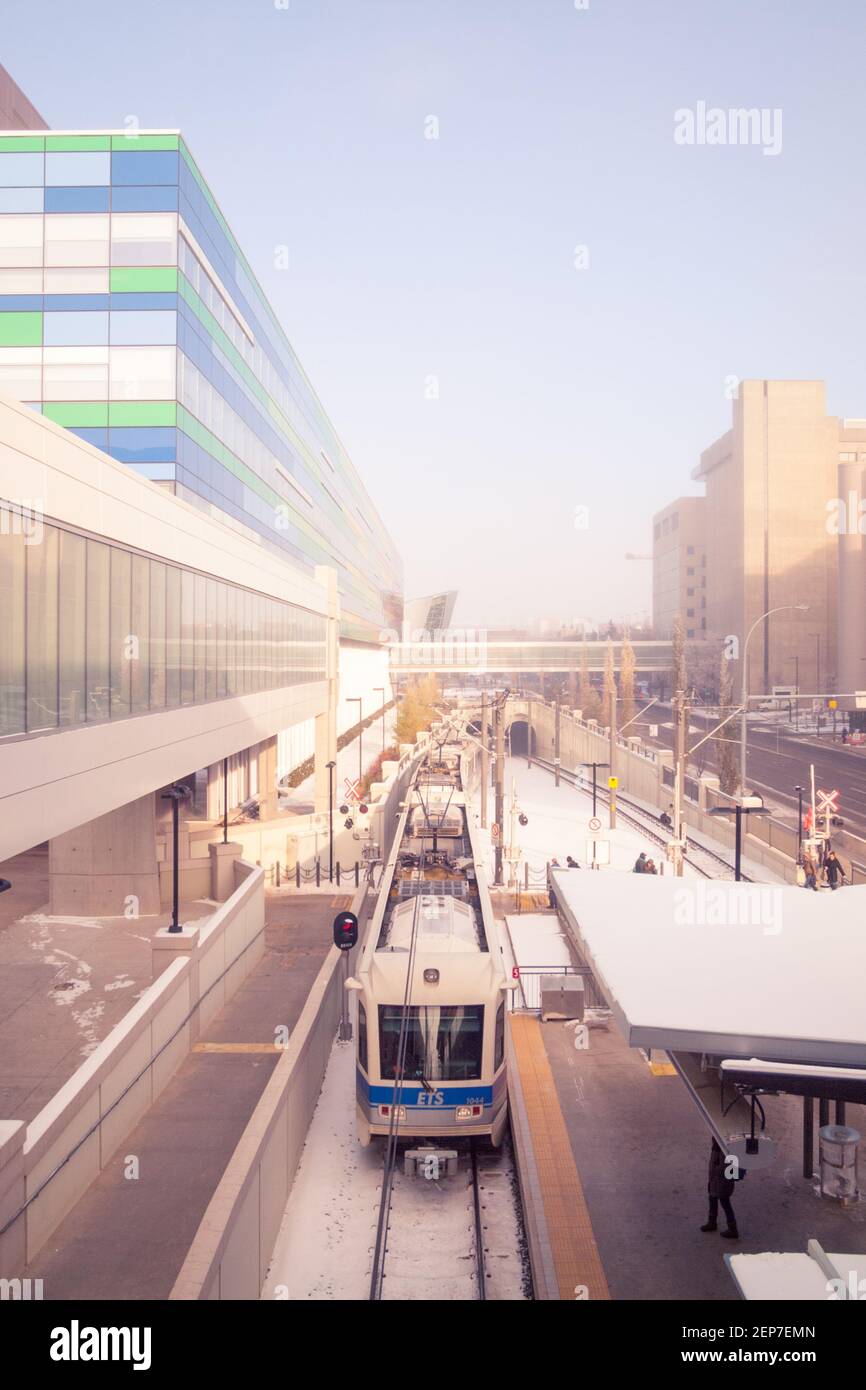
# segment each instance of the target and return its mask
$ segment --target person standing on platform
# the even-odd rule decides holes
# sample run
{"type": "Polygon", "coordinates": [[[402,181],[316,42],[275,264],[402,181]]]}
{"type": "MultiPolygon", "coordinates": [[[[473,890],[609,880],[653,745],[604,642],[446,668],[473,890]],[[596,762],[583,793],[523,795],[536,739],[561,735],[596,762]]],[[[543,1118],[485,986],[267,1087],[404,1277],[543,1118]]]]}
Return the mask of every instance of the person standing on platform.
{"type": "Polygon", "coordinates": [[[552,874],[552,870],[560,866],[558,861],[554,856],[548,866],[547,877],[549,900],[549,905],[553,910],[556,906],[556,902],[553,889],[552,874]]]}
{"type": "Polygon", "coordinates": [[[713,1138],[711,1142],[708,1177],[709,1212],[707,1222],[700,1228],[702,1232],[713,1232],[717,1230],[718,1207],[721,1203],[728,1225],[720,1234],[723,1238],[737,1239],[739,1235],[736,1218],[731,1201],[735,1183],[732,1177],[727,1176],[726,1169],[727,1162],[736,1162],[726,1157],[717,1141],[713,1138]]]}
{"type": "Polygon", "coordinates": [[[646,853],[641,851],[634,865],[633,872],[636,873],[642,873],[646,872],[646,853]]]}
{"type": "Polygon", "coordinates": [[[834,892],[839,885],[839,878],[844,883],[846,877],[844,869],[835,852],[832,849],[827,855],[824,866],[824,872],[826,881],[834,892]]]}

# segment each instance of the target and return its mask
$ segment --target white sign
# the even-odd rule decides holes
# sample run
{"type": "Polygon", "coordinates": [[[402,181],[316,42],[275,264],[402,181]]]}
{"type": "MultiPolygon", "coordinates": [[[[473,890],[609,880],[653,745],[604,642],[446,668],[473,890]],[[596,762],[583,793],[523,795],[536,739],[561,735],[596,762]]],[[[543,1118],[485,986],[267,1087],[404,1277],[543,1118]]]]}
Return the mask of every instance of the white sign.
{"type": "Polygon", "coordinates": [[[857,709],[862,709],[866,708],[866,691],[855,691],[855,705],[857,709]]]}
{"type": "Polygon", "coordinates": [[[652,740],[658,738],[658,732],[659,726],[656,724],[650,724],[649,729],[649,736],[652,740]]]}
{"type": "Polygon", "coordinates": [[[828,792],[818,788],[817,795],[817,813],[821,815],[837,814],[838,810],[838,801],[839,793],[838,788],[828,792]]]}
{"type": "Polygon", "coordinates": [[[610,842],[606,840],[597,840],[593,839],[586,842],[586,859],[589,864],[610,864],[610,842]]]}
{"type": "Polygon", "coordinates": [[[594,832],[601,830],[602,826],[602,822],[600,818],[594,816],[589,819],[588,824],[589,829],[594,832]]]}

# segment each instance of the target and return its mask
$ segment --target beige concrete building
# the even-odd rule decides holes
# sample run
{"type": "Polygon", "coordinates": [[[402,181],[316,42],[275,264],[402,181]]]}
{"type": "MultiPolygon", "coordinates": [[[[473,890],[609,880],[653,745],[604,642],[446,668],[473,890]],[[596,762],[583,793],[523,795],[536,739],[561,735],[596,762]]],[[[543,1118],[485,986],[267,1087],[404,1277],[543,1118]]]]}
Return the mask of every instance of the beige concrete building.
{"type": "MultiPolygon", "coordinates": [[[[845,432],[843,422],[827,415],[824,382],[751,380],[741,382],[733,408],[733,427],[706,450],[692,476],[706,485],[706,517],[707,633],[719,637],[737,637],[741,656],[752,624],[758,623],[748,644],[749,688],[753,694],[769,692],[774,685],[793,684],[798,674],[801,692],[834,689],[838,679],[837,638],[838,539],[828,524],[828,506],[838,494],[838,471],[845,432]],[[761,623],[763,613],[784,608],[761,623]],[[800,604],[809,604],[809,612],[795,611],[800,604]]],[[[738,663],[734,680],[742,680],[738,663]]]]}
{"type": "Polygon", "coordinates": [[[687,640],[697,640],[706,637],[706,574],[705,497],[681,497],[653,516],[653,630],[656,638],[671,637],[677,614],[682,614],[687,640]]]}
{"type": "Polygon", "coordinates": [[[6,130],[19,129],[48,129],[47,123],[13,80],[9,73],[0,64],[0,129],[6,130]]]}

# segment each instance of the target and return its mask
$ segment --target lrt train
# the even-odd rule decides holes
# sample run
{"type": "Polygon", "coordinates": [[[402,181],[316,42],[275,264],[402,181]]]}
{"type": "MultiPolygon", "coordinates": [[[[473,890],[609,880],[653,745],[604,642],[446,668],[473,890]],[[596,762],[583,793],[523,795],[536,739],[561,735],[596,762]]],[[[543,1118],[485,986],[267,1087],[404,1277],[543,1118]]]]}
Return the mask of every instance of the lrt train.
{"type": "Polygon", "coordinates": [[[488,1136],[494,1145],[500,1142],[507,1120],[505,1013],[512,982],[505,975],[483,869],[478,865],[462,785],[459,745],[451,745],[422,761],[408,794],[356,978],[346,983],[357,994],[356,1055],[357,1134],[362,1144],[396,1130],[399,1138],[423,1138],[430,1142],[461,1136],[488,1136]]]}

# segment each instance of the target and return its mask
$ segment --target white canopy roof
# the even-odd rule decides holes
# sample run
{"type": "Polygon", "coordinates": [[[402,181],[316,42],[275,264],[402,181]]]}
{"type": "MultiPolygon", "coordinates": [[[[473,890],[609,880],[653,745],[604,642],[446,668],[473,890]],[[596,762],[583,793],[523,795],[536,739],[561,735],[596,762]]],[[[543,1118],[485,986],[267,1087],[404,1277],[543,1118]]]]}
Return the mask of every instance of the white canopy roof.
{"type": "Polygon", "coordinates": [[[863,980],[866,975],[866,886],[818,894],[793,886],[763,885],[625,874],[553,871],[557,898],[586,960],[596,976],[630,1045],[807,1063],[866,1066],[866,1008],[863,1001],[863,980]]]}

